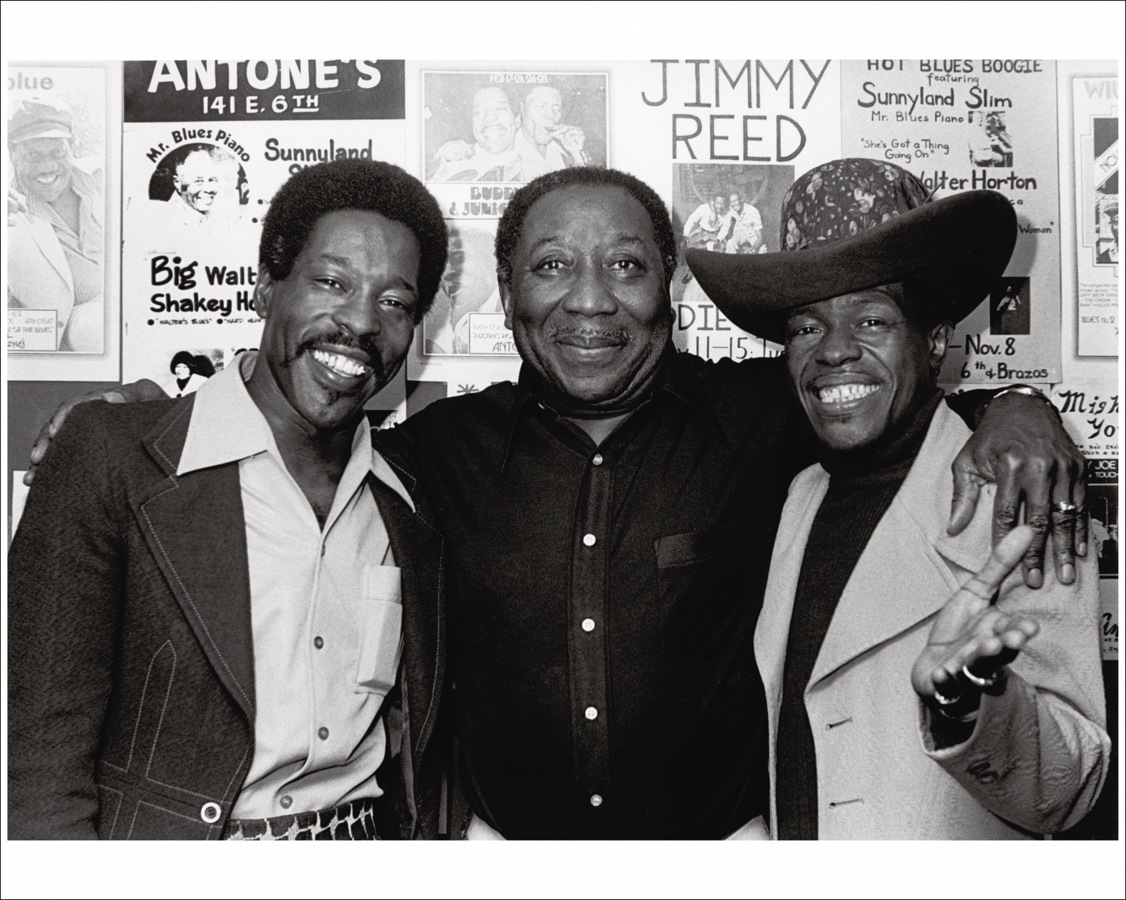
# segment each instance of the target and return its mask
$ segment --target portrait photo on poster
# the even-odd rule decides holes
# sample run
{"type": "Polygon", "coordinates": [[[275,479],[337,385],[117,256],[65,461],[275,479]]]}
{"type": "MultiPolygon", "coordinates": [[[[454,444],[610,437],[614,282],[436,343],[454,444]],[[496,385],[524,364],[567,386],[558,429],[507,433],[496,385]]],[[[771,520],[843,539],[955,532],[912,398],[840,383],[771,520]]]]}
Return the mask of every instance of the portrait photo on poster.
{"type": "Polygon", "coordinates": [[[971,110],[966,113],[967,118],[968,140],[970,160],[973,165],[979,167],[1010,167],[1014,166],[1013,142],[1006,126],[1006,112],[1002,110],[978,111],[971,110]]]}
{"type": "Polygon", "coordinates": [[[25,66],[11,66],[8,79],[8,150],[12,166],[8,190],[7,350],[12,353],[104,354],[106,346],[106,212],[105,167],[106,139],[106,73],[102,68],[25,66]]]}
{"type": "Polygon", "coordinates": [[[1012,277],[1002,279],[990,294],[990,333],[994,335],[1027,335],[1031,333],[1030,290],[1028,277],[1012,277]]]}
{"type": "Polygon", "coordinates": [[[761,356],[769,353],[767,342],[738,329],[713,305],[685,263],[685,250],[699,249],[732,254],[759,254],[780,251],[780,212],[783,197],[795,178],[795,168],[791,165],[677,163],[673,165],[672,222],[678,241],[678,263],[669,289],[675,317],[673,340],[677,347],[708,358],[761,356]]]}
{"type": "Polygon", "coordinates": [[[224,148],[209,142],[192,141],[176,147],[158,159],[148,182],[147,198],[135,198],[128,218],[130,250],[155,250],[193,246],[199,242],[228,243],[253,225],[249,220],[250,183],[245,168],[237,157],[224,148]]]}
{"type": "Polygon", "coordinates": [[[606,166],[609,157],[607,139],[607,77],[606,73],[516,72],[427,72],[422,72],[423,134],[422,168],[427,182],[473,182],[524,183],[548,172],[579,165],[606,166]]]}

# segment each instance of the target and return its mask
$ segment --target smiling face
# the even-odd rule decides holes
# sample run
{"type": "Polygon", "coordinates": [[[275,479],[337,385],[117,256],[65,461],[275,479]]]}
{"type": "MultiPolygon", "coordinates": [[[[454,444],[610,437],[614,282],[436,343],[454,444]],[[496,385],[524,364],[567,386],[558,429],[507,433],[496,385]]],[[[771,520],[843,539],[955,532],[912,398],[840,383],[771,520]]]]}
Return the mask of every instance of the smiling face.
{"type": "Polygon", "coordinates": [[[417,238],[407,226],[370,211],[344,210],[326,214],[318,220],[286,279],[273,281],[264,266],[260,267],[255,306],[265,321],[258,362],[251,383],[251,393],[273,426],[294,427],[306,432],[356,426],[365,402],[393,378],[404,359],[412,340],[419,301],[418,288],[421,252],[417,238]]]}
{"type": "Polygon", "coordinates": [[[624,188],[606,185],[574,185],[551,191],[534,202],[526,214],[512,260],[511,283],[501,285],[501,300],[521,358],[544,380],[571,400],[595,411],[619,407],[642,395],[652,384],[671,330],[671,307],[652,222],[645,208],[624,188]]]}
{"type": "Polygon", "coordinates": [[[529,139],[541,147],[546,146],[552,139],[552,134],[562,120],[562,98],[558,89],[547,86],[538,86],[529,91],[522,105],[522,127],[529,139]]]}
{"type": "Polygon", "coordinates": [[[516,118],[505,92],[497,87],[488,87],[478,90],[474,96],[472,112],[473,132],[476,140],[488,152],[495,154],[511,149],[515,138],[516,130],[516,118]]]}
{"type": "Polygon", "coordinates": [[[787,316],[786,356],[791,382],[821,444],[834,451],[854,450],[877,443],[885,434],[893,433],[932,394],[939,366],[944,358],[951,327],[948,322],[928,329],[906,311],[900,286],[887,286],[844,295],[796,309],[787,316]]]}
{"type": "Polygon", "coordinates": [[[14,174],[20,190],[29,198],[35,198],[47,203],[54,203],[69,186],[73,168],[73,161],[69,139],[57,137],[41,137],[19,142],[12,146],[12,158],[14,174]]]}
{"type": "Polygon", "coordinates": [[[224,172],[218,164],[207,151],[197,151],[189,154],[176,169],[173,179],[175,189],[187,204],[198,213],[205,215],[210,211],[220,187],[224,172]]]}

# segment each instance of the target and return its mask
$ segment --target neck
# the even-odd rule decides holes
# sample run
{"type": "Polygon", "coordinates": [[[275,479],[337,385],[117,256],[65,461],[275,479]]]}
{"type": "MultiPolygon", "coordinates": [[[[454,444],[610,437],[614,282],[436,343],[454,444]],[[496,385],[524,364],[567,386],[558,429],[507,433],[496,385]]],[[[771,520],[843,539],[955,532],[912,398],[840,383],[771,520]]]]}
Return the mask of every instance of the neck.
{"type": "Polygon", "coordinates": [[[264,363],[256,366],[246,386],[250,396],[268,423],[285,466],[305,495],[322,526],[332,505],[336,489],[350,458],[356,429],[363,417],[362,411],[331,428],[318,428],[297,414],[283,394],[269,371],[269,367],[264,363]]]}
{"type": "Polygon", "coordinates": [[[664,381],[665,356],[674,352],[670,340],[665,350],[658,352],[658,359],[652,368],[639,373],[634,385],[623,395],[613,400],[593,403],[579,399],[563,392],[543,378],[530,366],[525,364],[521,369],[520,382],[536,400],[559,415],[572,421],[596,441],[602,439],[651,397],[664,381]]]}

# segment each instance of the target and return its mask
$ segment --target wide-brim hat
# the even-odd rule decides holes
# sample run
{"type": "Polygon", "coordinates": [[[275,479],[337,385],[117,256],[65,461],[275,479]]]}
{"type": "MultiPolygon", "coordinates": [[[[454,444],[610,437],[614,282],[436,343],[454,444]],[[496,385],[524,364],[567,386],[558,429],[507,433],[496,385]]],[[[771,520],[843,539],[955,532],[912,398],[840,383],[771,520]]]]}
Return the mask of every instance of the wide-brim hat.
{"type": "Polygon", "coordinates": [[[690,249],[686,255],[688,265],[706,294],[733,323],[751,333],[784,344],[784,313],[789,309],[886,284],[904,282],[925,286],[925,313],[930,322],[959,321],[971,312],[998,283],[1012,254],[1017,234],[1016,216],[1010,201],[1000,193],[982,190],[966,192],[935,201],[921,181],[901,167],[881,161],[856,158],[837,160],[812,169],[794,182],[782,203],[780,252],[741,255],[690,249]]]}

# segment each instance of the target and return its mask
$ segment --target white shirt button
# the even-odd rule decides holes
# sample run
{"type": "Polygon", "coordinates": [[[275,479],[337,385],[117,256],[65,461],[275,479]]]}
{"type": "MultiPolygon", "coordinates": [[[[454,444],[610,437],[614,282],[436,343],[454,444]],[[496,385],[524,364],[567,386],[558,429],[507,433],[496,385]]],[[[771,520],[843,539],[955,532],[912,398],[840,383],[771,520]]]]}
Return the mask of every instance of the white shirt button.
{"type": "Polygon", "coordinates": [[[314,646],[318,649],[323,648],[324,644],[324,639],[320,636],[316,636],[314,639],[314,646]]]}
{"type": "Polygon", "coordinates": [[[585,716],[587,719],[592,721],[597,718],[598,714],[598,710],[592,706],[585,709],[585,716]]]}
{"type": "Polygon", "coordinates": [[[589,533],[583,536],[583,544],[587,547],[591,547],[595,545],[597,539],[594,534],[589,533]]]}
{"type": "Polygon", "coordinates": [[[208,802],[203,804],[200,810],[200,817],[202,821],[208,824],[212,824],[218,821],[221,815],[221,808],[218,803],[212,802],[208,802]]]}
{"type": "Polygon", "coordinates": [[[293,801],[291,795],[283,795],[279,801],[280,804],[283,809],[289,809],[292,805],[293,801]]]}
{"type": "Polygon", "coordinates": [[[592,807],[598,807],[602,805],[603,799],[601,795],[596,793],[591,795],[590,799],[590,803],[592,807]]]}
{"type": "Polygon", "coordinates": [[[595,466],[599,466],[603,463],[604,459],[600,453],[596,453],[592,459],[592,464],[595,466]]]}
{"type": "Polygon", "coordinates": [[[581,622],[581,627],[584,632],[591,632],[595,629],[596,625],[595,621],[591,618],[586,618],[581,622]]]}
{"type": "Polygon", "coordinates": [[[329,728],[322,726],[317,730],[318,737],[322,740],[326,740],[329,736],[329,728]]]}

